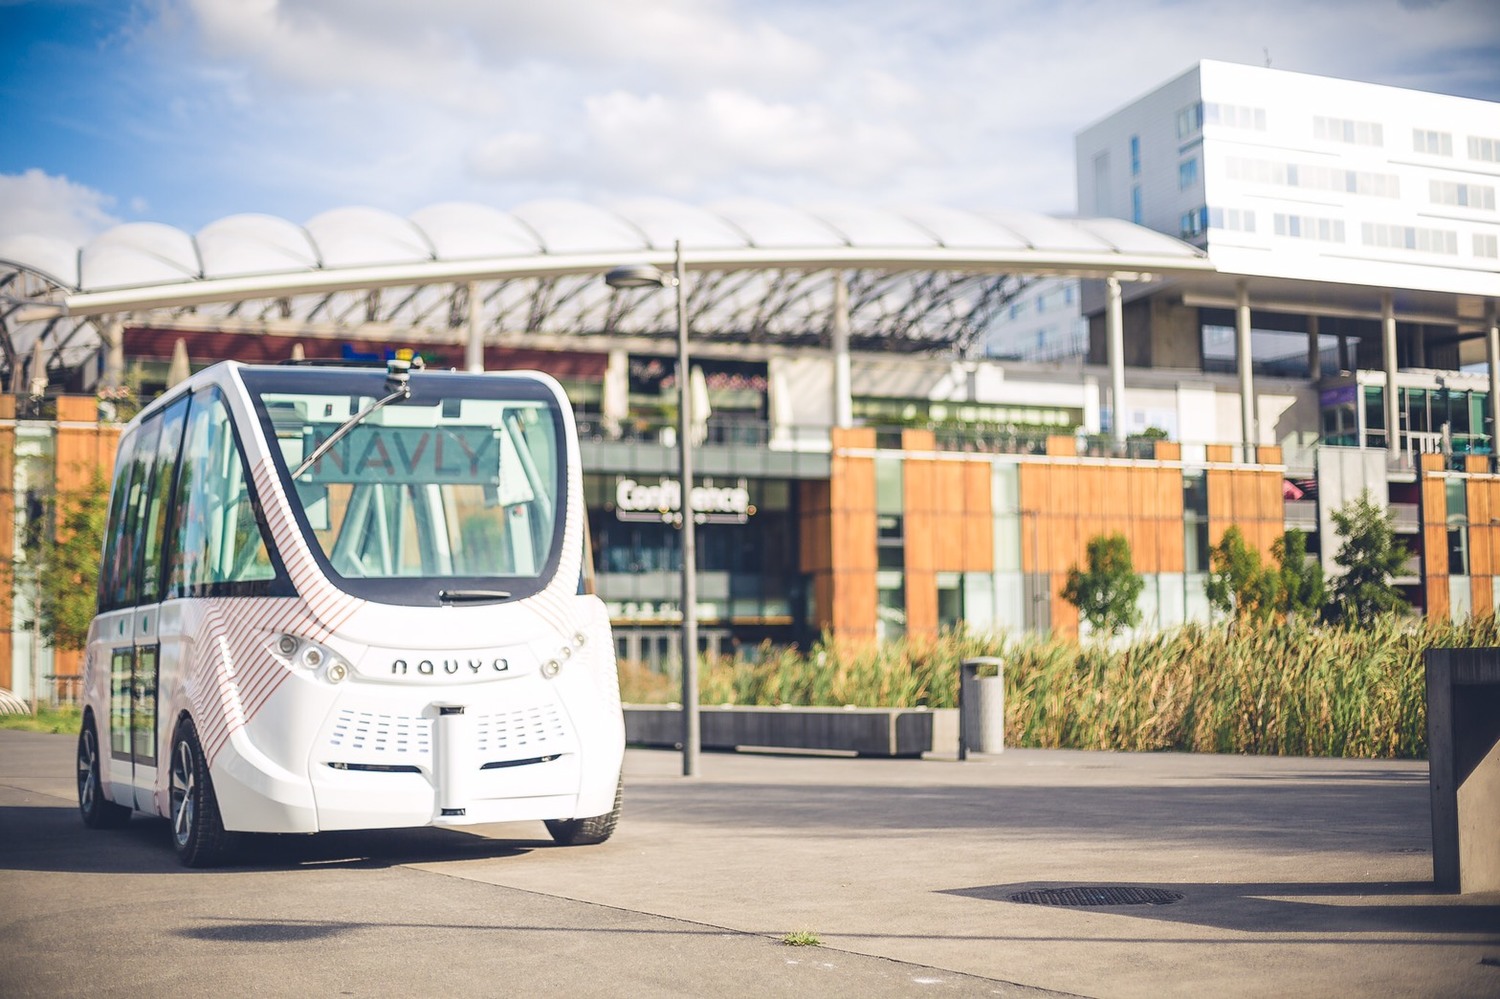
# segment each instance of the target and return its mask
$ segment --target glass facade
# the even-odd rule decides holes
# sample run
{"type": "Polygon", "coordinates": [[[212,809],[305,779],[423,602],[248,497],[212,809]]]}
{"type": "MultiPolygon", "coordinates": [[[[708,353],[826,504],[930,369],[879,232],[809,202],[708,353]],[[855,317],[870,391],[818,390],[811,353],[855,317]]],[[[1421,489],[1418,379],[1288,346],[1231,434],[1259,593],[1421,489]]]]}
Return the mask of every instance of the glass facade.
{"type": "MultiPolygon", "coordinates": [[[[809,624],[809,581],[799,568],[801,539],[795,480],[701,476],[695,485],[698,604],[701,643],[706,650],[730,655],[738,644],[754,646],[767,637],[779,642],[805,642],[816,634],[809,624]]],[[[671,476],[585,474],[584,485],[598,592],[608,607],[629,657],[661,667],[678,655],[669,638],[681,621],[680,586],[682,567],[679,482],[671,476]]]]}

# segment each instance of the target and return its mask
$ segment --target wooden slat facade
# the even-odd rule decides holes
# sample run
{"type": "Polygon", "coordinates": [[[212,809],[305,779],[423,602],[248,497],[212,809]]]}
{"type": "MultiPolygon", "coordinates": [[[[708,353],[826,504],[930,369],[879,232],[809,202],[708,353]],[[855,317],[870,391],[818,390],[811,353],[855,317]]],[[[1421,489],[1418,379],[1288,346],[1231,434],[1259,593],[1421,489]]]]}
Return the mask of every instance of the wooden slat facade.
{"type": "MultiPolygon", "coordinates": [[[[98,423],[97,402],[93,396],[57,397],[56,420],[48,422],[53,438],[52,480],[54,501],[59,514],[94,489],[108,490],[122,425],[98,423]]],[[[0,524],[15,525],[18,509],[14,486],[16,469],[15,397],[0,395],[0,483],[0,524]]],[[[14,689],[16,678],[13,671],[15,645],[10,625],[13,618],[14,598],[15,530],[0,530],[0,558],[5,566],[4,603],[5,626],[0,629],[0,688],[14,689]]],[[[58,695],[66,700],[78,695],[77,680],[81,675],[83,656],[82,651],[54,649],[52,670],[58,695]]]]}

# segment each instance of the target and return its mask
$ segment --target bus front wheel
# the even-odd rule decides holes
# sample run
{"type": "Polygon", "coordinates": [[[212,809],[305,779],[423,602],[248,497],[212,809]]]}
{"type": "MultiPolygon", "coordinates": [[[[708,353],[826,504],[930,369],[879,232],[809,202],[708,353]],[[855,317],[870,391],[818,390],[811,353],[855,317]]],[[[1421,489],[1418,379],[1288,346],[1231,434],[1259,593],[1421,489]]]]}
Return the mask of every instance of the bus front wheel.
{"type": "Polygon", "coordinates": [[[606,814],[589,818],[560,820],[546,820],[545,825],[556,844],[563,846],[592,845],[602,843],[609,839],[616,827],[621,812],[623,781],[622,776],[618,782],[612,810],[606,814]]]}
{"type": "Polygon", "coordinates": [[[185,718],[179,725],[173,741],[170,776],[170,815],[175,849],[182,864],[188,867],[208,867],[223,863],[233,851],[235,836],[224,829],[206,761],[192,721],[185,718]]]}
{"type": "Polygon", "coordinates": [[[133,809],[111,802],[104,793],[100,776],[101,764],[97,734],[92,715],[85,719],[80,732],[78,744],[77,775],[79,806],[83,821],[87,827],[96,829],[119,828],[129,821],[133,809]]]}

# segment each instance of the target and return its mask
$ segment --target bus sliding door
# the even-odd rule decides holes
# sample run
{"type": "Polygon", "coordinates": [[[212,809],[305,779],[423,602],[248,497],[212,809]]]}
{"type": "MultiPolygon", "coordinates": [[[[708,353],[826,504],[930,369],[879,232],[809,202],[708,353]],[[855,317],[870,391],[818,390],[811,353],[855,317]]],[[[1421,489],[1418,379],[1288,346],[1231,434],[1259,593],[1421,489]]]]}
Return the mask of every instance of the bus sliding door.
{"type": "Polygon", "coordinates": [[[132,750],[136,809],[161,813],[166,803],[155,799],[159,768],[169,751],[172,718],[161,716],[159,700],[163,667],[169,665],[174,675],[181,651],[179,609],[162,604],[166,572],[168,518],[171,512],[178,456],[181,451],[188,397],[181,398],[152,422],[158,423],[157,447],[149,474],[140,528],[137,595],[134,617],[134,696],[132,704],[132,750]]]}
{"type": "Polygon", "coordinates": [[[157,636],[163,555],[162,542],[186,403],[185,399],[145,423],[122,447],[110,509],[108,541],[101,570],[101,604],[94,651],[97,662],[109,664],[108,768],[114,801],[145,811],[158,812],[154,791],[162,737],[158,723],[160,648],[157,636]]]}

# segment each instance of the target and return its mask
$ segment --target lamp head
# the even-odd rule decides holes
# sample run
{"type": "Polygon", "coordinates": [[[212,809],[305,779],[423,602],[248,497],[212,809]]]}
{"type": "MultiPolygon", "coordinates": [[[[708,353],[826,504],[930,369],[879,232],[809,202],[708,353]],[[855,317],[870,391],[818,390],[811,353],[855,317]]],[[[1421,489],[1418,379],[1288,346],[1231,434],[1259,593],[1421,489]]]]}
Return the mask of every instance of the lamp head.
{"type": "Polygon", "coordinates": [[[652,287],[661,288],[666,287],[674,283],[673,279],[664,274],[659,268],[649,264],[634,264],[616,267],[606,273],[605,280],[610,287],[624,289],[652,287]]]}

